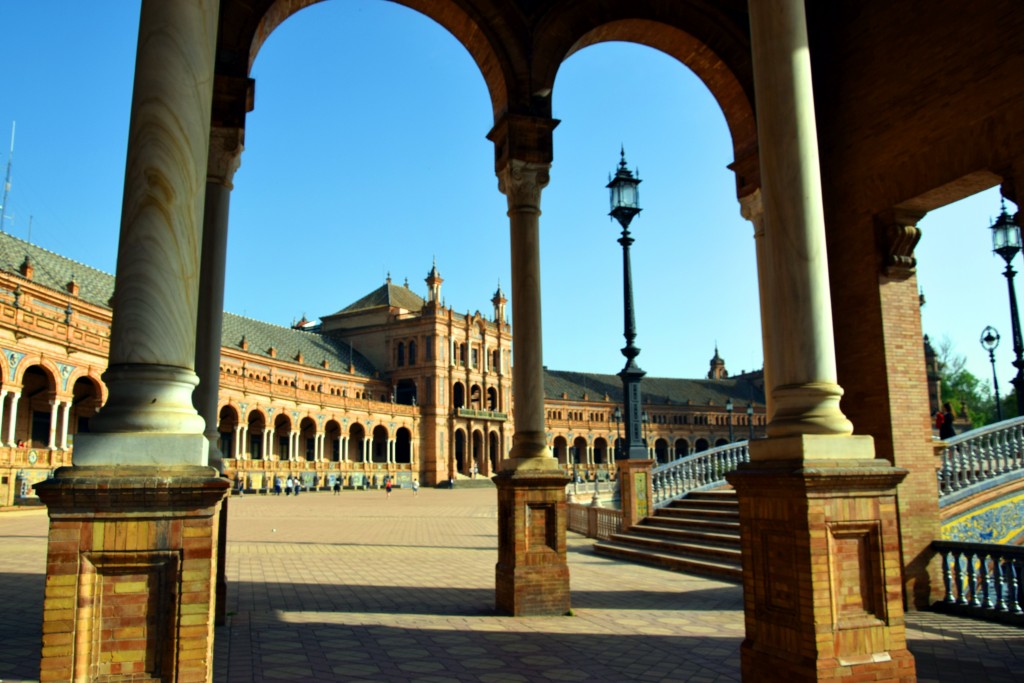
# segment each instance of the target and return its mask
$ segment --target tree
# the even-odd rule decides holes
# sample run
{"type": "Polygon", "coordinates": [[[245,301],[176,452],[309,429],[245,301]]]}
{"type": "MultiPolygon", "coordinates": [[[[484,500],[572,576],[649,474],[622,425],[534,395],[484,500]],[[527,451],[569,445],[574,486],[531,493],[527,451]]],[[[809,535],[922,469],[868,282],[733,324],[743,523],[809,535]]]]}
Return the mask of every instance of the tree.
{"type": "Polygon", "coordinates": [[[954,413],[961,414],[966,408],[967,417],[972,427],[976,428],[996,421],[996,410],[992,390],[987,381],[980,380],[966,369],[966,358],[954,352],[953,345],[949,337],[943,337],[935,349],[941,380],[941,403],[949,402],[954,407],[954,413]]]}

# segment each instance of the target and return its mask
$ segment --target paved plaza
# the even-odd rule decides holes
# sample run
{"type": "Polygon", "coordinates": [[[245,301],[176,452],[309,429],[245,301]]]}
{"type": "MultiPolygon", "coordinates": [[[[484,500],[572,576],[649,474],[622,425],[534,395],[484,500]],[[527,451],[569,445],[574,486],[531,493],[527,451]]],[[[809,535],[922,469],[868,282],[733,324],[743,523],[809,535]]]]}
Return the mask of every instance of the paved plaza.
{"type": "MultiPolygon", "coordinates": [[[[235,496],[231,498],[227,570],[229,582],[228,624],[216,632],[214,681],[387,681],[512,683],[534,681],[738,681],[738,649],[744,632],[740,586],[599,557],[589,552],[590,540],[569,534],[573,615],[561,617],[510,618],[493,616],[496,549],[496,492],[492,489],[422,490],[417,494],[397,489],[388,500],[383,491],[304,494],[298,497],[235,496]]],[[[0,680],[6,683],[37,680],[46,541],[46,512],[40,509],[0,514],[0,680]]],[[[910,642],[921,681],[1024,681],[1024,630],[928,613],[908,616],[910,642]]]]}

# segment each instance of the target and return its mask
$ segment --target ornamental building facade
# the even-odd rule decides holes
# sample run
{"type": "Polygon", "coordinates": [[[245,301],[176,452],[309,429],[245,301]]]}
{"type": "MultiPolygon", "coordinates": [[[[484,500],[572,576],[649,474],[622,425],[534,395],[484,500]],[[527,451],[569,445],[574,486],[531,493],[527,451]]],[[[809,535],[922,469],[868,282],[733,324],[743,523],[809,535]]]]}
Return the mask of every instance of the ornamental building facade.
{"type": "MultiPolygon", "coordinates": [[[[276,477],[299,477],[308,488],[377,485],[388,475],[399,485],[434,485],[454,479],[493,476],[511,448],[514,429],[511,373],[513,333],[506,316],[508,302],[500,286],[491,299],[491,315],[458,313],[441,302],[442,278],[435,264],[426,277],[426,297],[390,280],[334,314],[286,327],[226,313],[223,320],[217,431],[224,472],[248,490],[268,490],[276,477]]],[[[9,505],[32,494],[31,486],[72,461],[75,436],[89,431],[89,424],[108,398],[102,377],[107,365],[114,277],[6,234],[0,234],[0,465],[0,502],[9,505]]],[[[645,440],[652,458],[662,463],[730,442],[764,434],[764,381],[761,372],[729,377],[716,348],[706,379],[645,378],[643,385],[645,440]]],[[[622,385],[617,375],[544,369],[546,441],[559,463],[584,480],[615,478],[616,443],[621,436],[622,385]]]]}

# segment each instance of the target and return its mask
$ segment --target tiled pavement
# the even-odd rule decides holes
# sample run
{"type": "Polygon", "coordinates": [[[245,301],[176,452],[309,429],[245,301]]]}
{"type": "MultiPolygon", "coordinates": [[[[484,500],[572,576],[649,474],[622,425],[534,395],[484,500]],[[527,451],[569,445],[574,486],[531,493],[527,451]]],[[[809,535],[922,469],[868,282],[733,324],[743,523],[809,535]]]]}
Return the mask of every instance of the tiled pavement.
{"type": "MultiPolygon", "coordinates": [[[[738,681],[738,647],[742,637],[741,591],[738,586],[598,557],[588,552],[590,541],[569,534],[573,616],[519,619],[493,616],[496,521],[494,490],[422,490],[415,498],[410,491],[395,491],[388,501],[383,492],[307,493],[297,498],[252,496],[231,499],[228,560],[230,624],[217,630],[214,681],[469,681],[491,683],[535,681],[738,681]]],[[[0,680],[8,682],[35,680],[37,674],[46,526],[45,513],[35,511],[0,514],[0,680]]],[[[908,615],[909,637],[921,681],[1024,681],[1024,630],[927,613],[908,615]]]]}

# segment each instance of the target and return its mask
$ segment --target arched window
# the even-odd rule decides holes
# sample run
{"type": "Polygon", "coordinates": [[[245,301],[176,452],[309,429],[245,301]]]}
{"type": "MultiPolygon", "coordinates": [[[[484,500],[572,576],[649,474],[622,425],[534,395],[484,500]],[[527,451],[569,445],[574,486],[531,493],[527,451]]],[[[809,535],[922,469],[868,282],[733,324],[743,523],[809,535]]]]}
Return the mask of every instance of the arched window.
{"type": "Polygon", "coordinates": [[[396,362],[397,366],[400,367],[404,366],[405,362],[405,347],[403,342],[398,342],[397,346],[396,357],[397,355],[396,362]]]}
{"type": "Polygon", "coordinates": [[[413,340],[408,343],[408,349],[409,365],[412,366],[416,364],[417,360],[417,347],[416,342],[413,340]]]}

